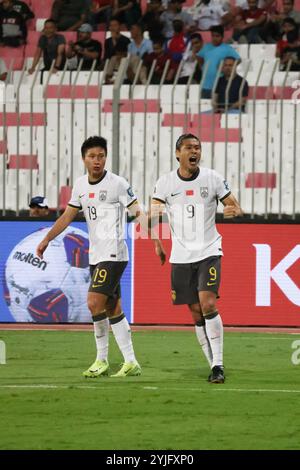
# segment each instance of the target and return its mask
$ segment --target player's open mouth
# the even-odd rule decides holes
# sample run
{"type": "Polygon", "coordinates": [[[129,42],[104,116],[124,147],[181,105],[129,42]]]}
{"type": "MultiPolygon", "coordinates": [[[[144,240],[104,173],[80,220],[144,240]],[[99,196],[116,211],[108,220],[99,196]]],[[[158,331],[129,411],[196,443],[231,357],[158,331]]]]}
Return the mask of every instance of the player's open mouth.
{"type": "Polygon", "coordinates": [[[197,163],[197,157],[190,157],[189,160],[190,163],[197,163]]]}

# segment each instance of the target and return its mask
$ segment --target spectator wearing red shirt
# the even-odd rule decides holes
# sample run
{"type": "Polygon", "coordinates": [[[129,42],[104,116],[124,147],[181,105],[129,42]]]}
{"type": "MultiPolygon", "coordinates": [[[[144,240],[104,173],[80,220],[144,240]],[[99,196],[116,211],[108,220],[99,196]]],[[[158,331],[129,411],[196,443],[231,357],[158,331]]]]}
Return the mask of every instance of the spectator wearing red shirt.
{"type": "Polygon", "coordinates": [[[146,68],[148,75],[151,68],[153,61],[156,60],[154,71],[150,81],[151,84],[159,84],[161,80],[167,61],[169,60],[169,64],[166,75],[165,82],[167,84],[173,83],[174,77],[177,69],[177,65],[172,56],[169,52],[164,52],[164,38],[163,37],[159,38],[153,39],[153,53],[148,54],[144,56],[143,61],[144,65],[142,66],[146,68]]]}
{"type": "Polygon", "coordinates": [[[176,19],[178,20],[173,20],[173,24],[174,34],[172,38],[168,41],[167,46],[167,51],[171,53],[172,57],[175,62],[180,62],[182,58],[184,51],[185,53],[187,43],[188,41],[184,33],[184,24],[182,20],[176,19]]]}
{"type": "Polygon", "coordinates": [[[287,33],[294,30],[298,31],[298,26],[295,21],[291,18],[285,18],[285,19],[282,24],[282,34],[281,39],[277,41],[276,48],[276,57],[281,57],[284,48],[287,47],[288,43],[287,38],[287,33]]]}
{"type": "Polygon", "coordinates": [[[236,18],[234,30],[233,39],[241,43],[250,43],[248,44],[263,43],[262,39],[260,35],[260,31],[262,27],[266,21],[267,17],[267,13],[265,10],[258,8],[258,0],[247,0],[248,4],[248,9],[243,9],[239,15],[236,18]]]}

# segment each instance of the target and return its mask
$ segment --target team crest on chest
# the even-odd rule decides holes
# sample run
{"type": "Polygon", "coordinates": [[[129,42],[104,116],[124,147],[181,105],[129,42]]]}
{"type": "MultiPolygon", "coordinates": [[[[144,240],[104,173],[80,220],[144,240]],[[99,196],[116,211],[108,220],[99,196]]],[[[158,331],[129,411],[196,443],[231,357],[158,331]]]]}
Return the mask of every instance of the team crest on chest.
{"type": "Polygon", "coordinates": [[[99,191],[99,200],[103,202],[106,201],[107,197],[107,191],[105,190],[101,190],[103,191],[99,191]]]}
{"type": "Polygon", "coordinates": [[[208,196],[208,187],[200,187],[200,194],[202,198],[207,198],[208,196]]]}

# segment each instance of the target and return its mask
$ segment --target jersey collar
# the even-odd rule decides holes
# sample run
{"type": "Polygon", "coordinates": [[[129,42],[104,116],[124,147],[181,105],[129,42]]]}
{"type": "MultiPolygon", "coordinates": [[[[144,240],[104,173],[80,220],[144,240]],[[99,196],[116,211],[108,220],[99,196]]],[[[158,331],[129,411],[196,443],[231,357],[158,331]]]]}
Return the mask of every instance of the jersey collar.
{"type": "Polygon", "coordinates": [[[197,171],[191,176],[187,178],[184,177],[180,175],[179,170],[178,168],[177,172],[177,175],[181,180],[186,181],[191,181],[195,180],[198,176],[200,172],[200,168],[198,167],[197,171]]]}
{"type": "Polygon", "coordinates": [[[106,175],[107,174],[107,170],[104,170],[104,172],[102,176],[96,181],[92,182],[88,180],[89,184],[91,185],[95,185],[102,181],[106,175]]]}

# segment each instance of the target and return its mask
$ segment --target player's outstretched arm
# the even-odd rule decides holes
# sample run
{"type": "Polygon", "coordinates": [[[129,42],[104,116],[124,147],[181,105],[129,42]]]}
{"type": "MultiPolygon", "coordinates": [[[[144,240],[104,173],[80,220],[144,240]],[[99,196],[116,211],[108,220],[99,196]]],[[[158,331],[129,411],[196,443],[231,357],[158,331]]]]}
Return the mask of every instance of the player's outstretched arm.
{"type": "Polygon", "coordinates": [[[166,259],[166,255],[164,249],[160,240],[156,232],[148,222],[148,218],[146,214],[142,210],[137,202],[129,206],[128,210],[131,216],[133,216],[137,222],[139,222],[144,233],[149,235],[152,240],[154,241],[156,254],[160,257],[161,263],[163,265],[166,259]]]}
{"type": "Polygon", "coordinates": [[[153,228],[154,226],[159,224],[159,218],[163,213],[165,209],[165,205],[161,202],[155,199],[152,199],[151,203],[151,207],[148,221],[149,229],[150,231],[155,233],[156,240],[155,241],[155,250],[156,254],[160,257],[162,266],[165,263],[166,259],[166,253],[164,248],[157,234],[154,230],[153,228]]]}
{"type": "Polygon", "coordinates": [[[49,231],[45,237],[39,244],[36,250],[36,253],[39,258],[43,259],[43,253],[47,248],[50,241],[57,237],[60,233],[64,231],[73,220],[76,216],[79,210],[74,207],[67,206],[64,212],[57,220],[50,231],[49,231]]]}
{"type": "Polygon", "coordinates": [[[223,215],[224,213],[224,218],[231,218],[241,216],[243,215],[243,212],[238,202],[235,197],[231,193],[229,196],[222,200],[223,205],[225,206],[224,208],[223,215]]]}

